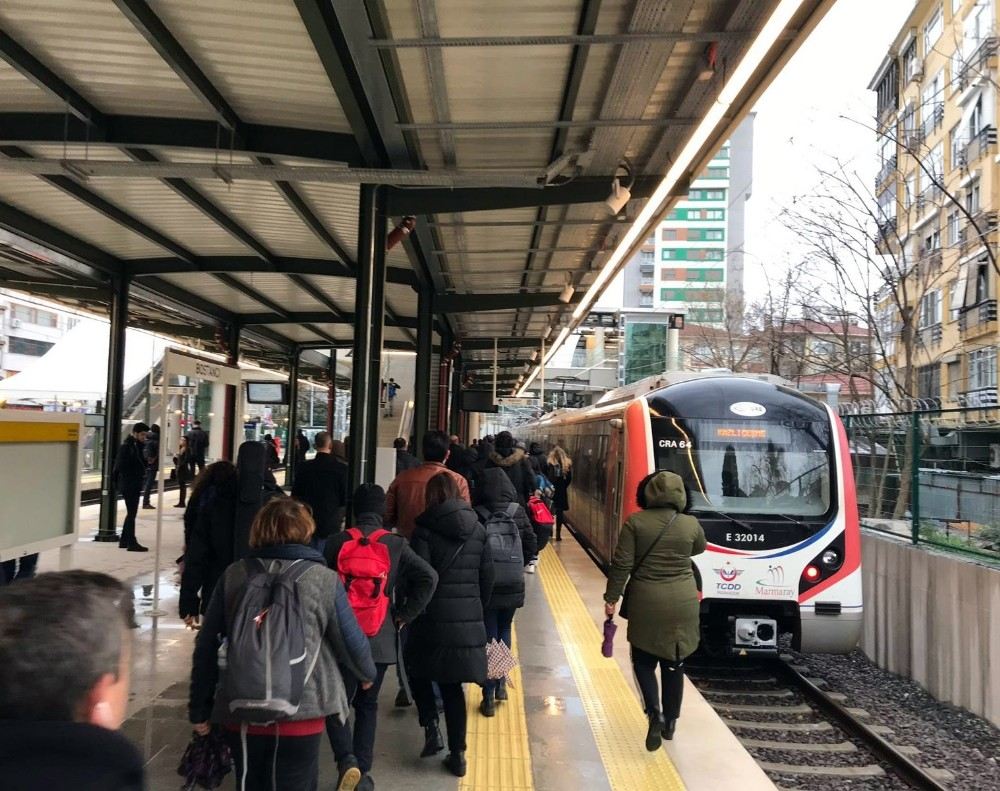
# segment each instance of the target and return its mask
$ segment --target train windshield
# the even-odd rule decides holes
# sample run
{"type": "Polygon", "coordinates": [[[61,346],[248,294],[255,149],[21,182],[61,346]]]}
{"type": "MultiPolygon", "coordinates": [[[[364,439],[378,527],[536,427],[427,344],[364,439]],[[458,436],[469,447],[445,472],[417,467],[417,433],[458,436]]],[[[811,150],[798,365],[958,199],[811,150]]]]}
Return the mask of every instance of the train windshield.
{"type": "Polygon", "coordinates": [[[747,514],[781,513],[791,516],[823,516],[831,506],[831,440],[829,424],[812,421],[769,421],[765,420],[691,419],[652,417],[657,469],[675,472],[683,478],[690,494],[692,510],[747,514]]]}

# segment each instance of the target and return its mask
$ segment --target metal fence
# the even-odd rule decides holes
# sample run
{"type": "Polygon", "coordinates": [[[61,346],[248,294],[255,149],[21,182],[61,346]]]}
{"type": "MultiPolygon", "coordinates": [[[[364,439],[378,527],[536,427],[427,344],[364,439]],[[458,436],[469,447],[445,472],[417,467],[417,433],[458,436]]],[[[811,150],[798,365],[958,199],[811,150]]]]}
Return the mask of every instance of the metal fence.
{"type": "Polygon", "coordinates": [[[911,541],[1000,561],[1000,409],[984,407],[971,409],[943,409],[895,413],[842,414],[849,440],[862,524],[868,528],[910,537],[911,541]]]}

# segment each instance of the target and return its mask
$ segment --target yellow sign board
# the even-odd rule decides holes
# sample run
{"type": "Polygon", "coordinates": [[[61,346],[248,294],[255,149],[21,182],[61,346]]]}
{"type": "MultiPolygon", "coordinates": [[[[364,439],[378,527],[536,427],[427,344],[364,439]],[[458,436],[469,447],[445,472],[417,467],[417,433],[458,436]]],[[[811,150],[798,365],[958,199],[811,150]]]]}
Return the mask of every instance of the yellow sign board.
{"type": "Polygon", "coordinates": [[[0,426],[0,443],[33,443],[74,442],[78,441],[80,428],[78,423],[68,423],[16,421],[1,421],[0,426]]]}

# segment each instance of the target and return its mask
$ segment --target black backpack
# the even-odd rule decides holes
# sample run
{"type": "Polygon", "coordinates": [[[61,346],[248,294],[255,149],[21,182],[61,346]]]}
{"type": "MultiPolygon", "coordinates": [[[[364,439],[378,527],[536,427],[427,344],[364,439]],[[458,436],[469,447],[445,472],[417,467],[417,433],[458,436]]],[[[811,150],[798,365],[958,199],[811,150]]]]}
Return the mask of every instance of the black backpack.
{"type": "Polygon", "coordinates": [[[514,517],[519,507],[518,503],[510,503],[504,510],[493,512],[481,507],[476,510],[482,518],[486,531],[488,549],[492,558],[494,569],[494,587],[506,589],[523,584],[524,560],[522,544],[518,527],[514,517]]]}
{"type": "Polygon", "coordinates": [[[265,559],[246,559],[227,574],[225,582],[227,605],[227,641],[220,651],[220,668],[224,668],[221,682],[224,699],[228,701],[229,713],[242,722],[264,724],[291,718],[297,713],[304,687],[315,666],[318,656],[307,657],[305,642],[305,609],[300,599],[296,582],[312,568],[321,564],[298,559],[279,573],[270,573],[265,559]],[[241,568],[245,577],[242,586],[239,581],[241,568]]]}

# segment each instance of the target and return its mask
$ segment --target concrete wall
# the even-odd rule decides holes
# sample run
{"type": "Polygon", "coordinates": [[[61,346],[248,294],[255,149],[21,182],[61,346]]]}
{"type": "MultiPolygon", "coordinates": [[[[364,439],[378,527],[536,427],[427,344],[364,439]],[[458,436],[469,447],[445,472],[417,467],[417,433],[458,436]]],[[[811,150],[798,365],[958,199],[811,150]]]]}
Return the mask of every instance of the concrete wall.
{"type": "Polygon", "coordinates": [[[891,537],[863,534],[863,569],[866,613],[861,649],[882,668],[917,681],[938,699],[964,708],[1000,726],[1000,571],[954,555],[934,552],[891,537]]]}

